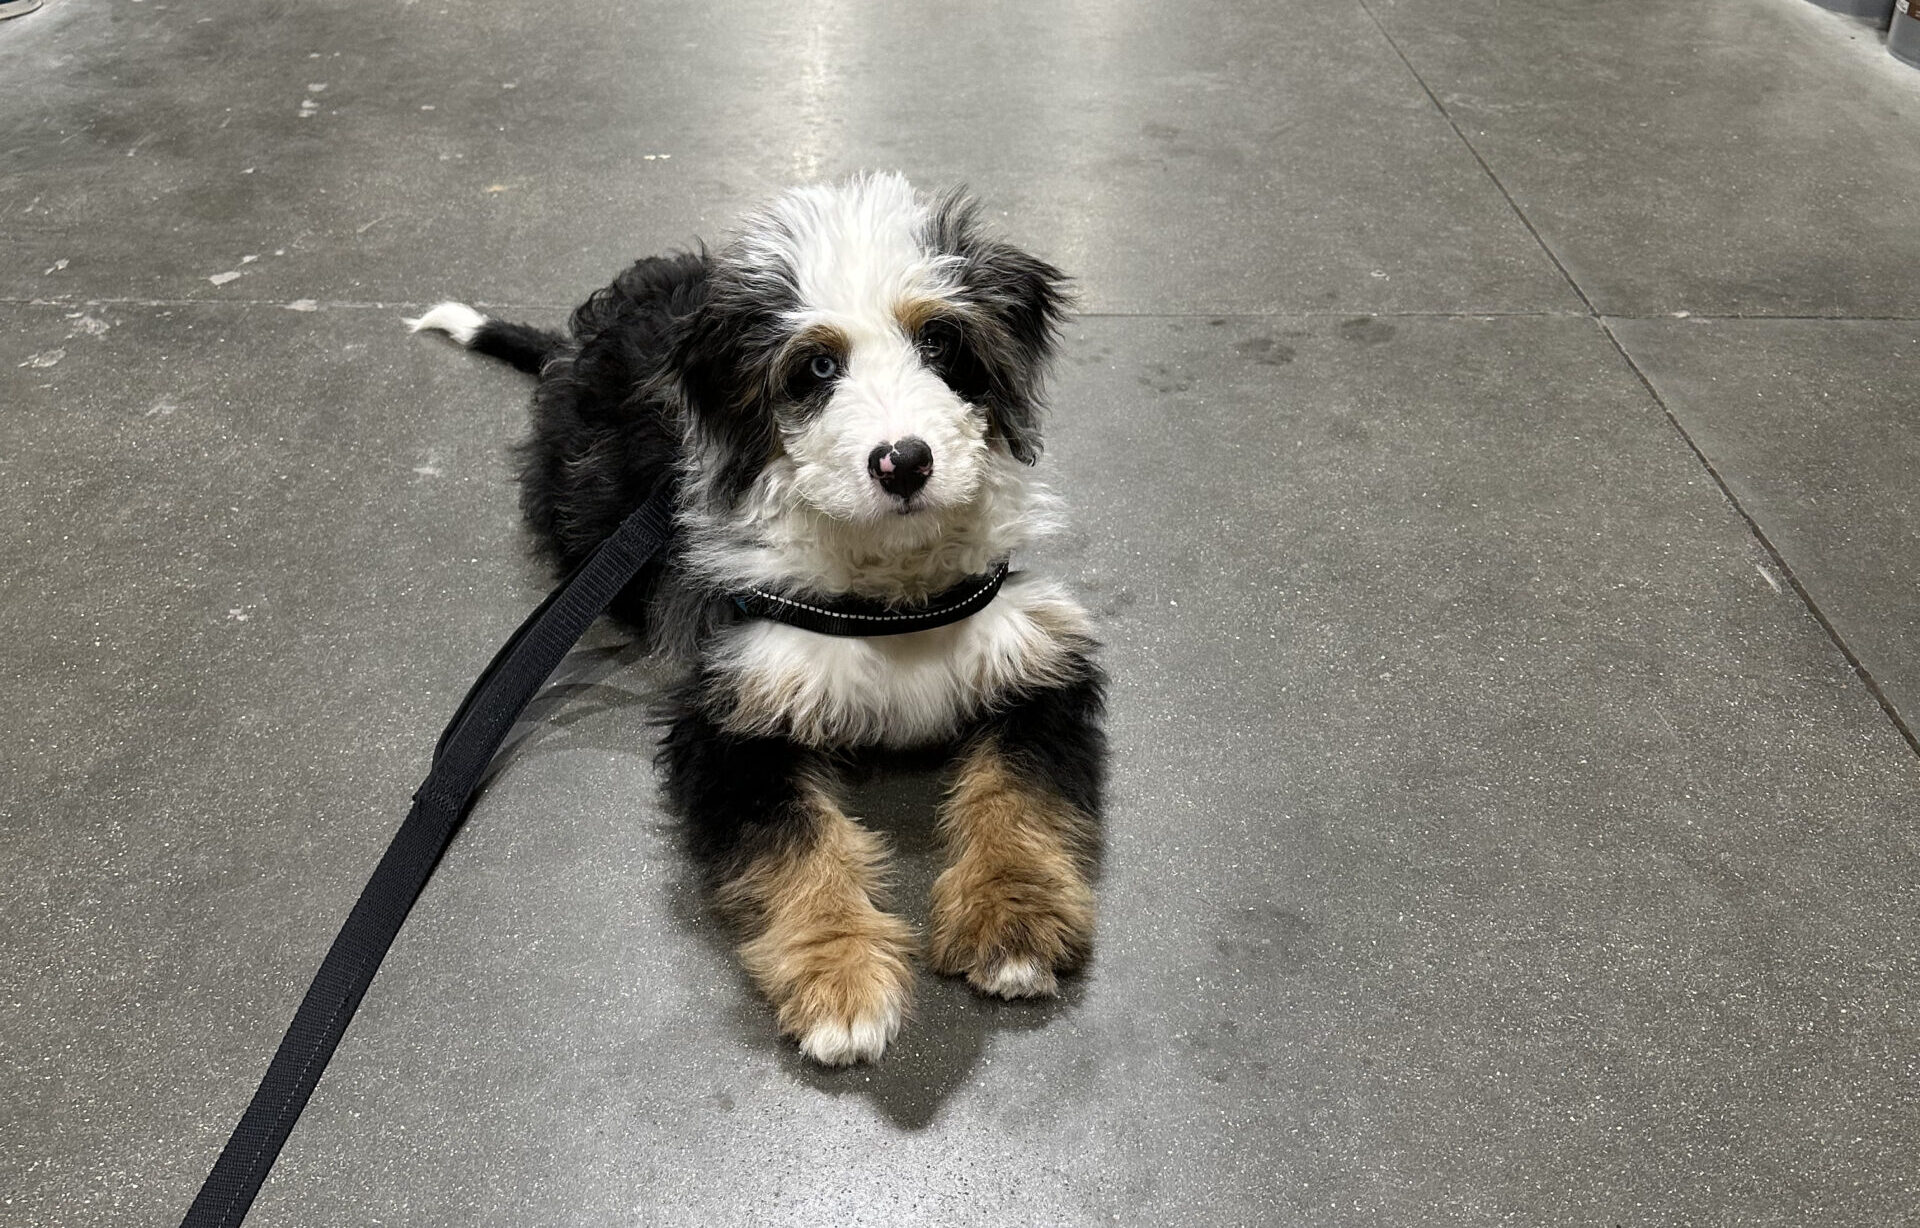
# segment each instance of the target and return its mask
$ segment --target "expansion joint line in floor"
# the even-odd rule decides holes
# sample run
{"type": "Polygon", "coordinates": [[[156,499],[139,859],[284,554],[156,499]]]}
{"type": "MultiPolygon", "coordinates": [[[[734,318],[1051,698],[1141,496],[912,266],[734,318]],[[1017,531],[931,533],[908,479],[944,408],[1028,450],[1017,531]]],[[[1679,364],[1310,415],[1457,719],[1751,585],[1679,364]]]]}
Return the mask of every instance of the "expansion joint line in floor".
{"type": "Polygon", "coordinates": [[[1884,715],[1915,755],[1920,757],[1920,740],[1859,656],[1853,650],[1778,549],[1689,432],[1576,279],[1371,7],[1368,0],[1355,0],[1359,6],[1502,198],[1585,308],[1585,314],[1592,319],[1712,481],[1813,618],[1879,706],[1884,715]]]}
{"type": "MultiPolygon", "coordinates": [[[[1088,310],[1073,312],[1073,318],[1083,320],[1297,320],[1367,318],[1389,320],[1461,320],[1552,319],[1674,322],[1681,318],[1694,322],[1920,323],[1920,315],[1834,315],[1763,313],[1672,312],[1645,314],[1613,312],[1602,315],[1589,308],[1541,309],[1333,309],[1317,307],[1254,309],[1223,307],[1215,309],[1147,310],[1088,310]]],[[[0,297],[0,308],[245,308],[291,310],[297,313],[328,311],[364,311],[419,312],[441,300],[427,299],[390,300],[211,298],[136,298],[72,294],[54,297],[0,297]]],[[[573,309],[559,303],[486,301],[472,304],[495,313],[565,315],[573,309]]]]}

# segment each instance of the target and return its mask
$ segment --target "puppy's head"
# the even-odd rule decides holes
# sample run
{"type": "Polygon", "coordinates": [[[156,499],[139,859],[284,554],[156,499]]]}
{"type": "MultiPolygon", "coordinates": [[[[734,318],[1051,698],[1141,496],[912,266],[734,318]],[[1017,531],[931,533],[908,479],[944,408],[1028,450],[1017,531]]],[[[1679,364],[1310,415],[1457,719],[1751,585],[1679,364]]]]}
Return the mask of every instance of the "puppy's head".
{"type": "Polygon", "coordinates": [[[796,189],[748,220],[740,236],[713,258],[705,299],[689,319],[676,350],[676,366],[696,437],[699,482],[711,500],[731,505],[764,478],[776,480],[783,497],[839,521],[871,524],[963,508],[977,498],[993,464],[1005,456],[1030,465],[1039,451],[1039,389],[1066,304],[1065,276],[1050,265],[980,232],[975,203],[958,193],[923,199],[896,175],[875,175],[837,186],[796,189]]]}

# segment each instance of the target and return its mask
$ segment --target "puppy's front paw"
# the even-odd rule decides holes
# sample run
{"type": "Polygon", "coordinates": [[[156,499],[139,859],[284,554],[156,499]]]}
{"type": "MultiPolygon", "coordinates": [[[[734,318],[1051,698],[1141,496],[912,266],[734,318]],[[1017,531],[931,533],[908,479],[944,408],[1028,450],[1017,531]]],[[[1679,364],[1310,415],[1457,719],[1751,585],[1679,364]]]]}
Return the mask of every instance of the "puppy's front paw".
{"type": "Polygon", "coordinates": [[[1056,973],[1033,958],[1018,957],[1001,960],[984,968],[975,968],[968,973],[969,982],[983,993],[1008,999],[1048,997],[1056,994],[1058,986],[1056,973]]]}
{"type": "Polygon", "coordinates": [[[835,924],[804,933],[768,931],[741,948],[745,963],[777,1007],[781,1032],[796,1039],[803,1055],[827,1066],[839,1066],[878,1059],[900,1028],[912,992],[912,934],[903,921],[873,909],[863,916],[843,917],[835,924]]]}
{"type": "Polygon", "coordinates": [[[803,1055],[823,1065],[838,1066],[878,1060],[899,1030],[906,1000],[902,997],[884,1001],[872,1009],[858,1010],[849,1018],[837,1014],[813,1025],[797,1041],[803,1055]]]}
{"type": "Polygon", "coordinates": [[[1094,916],[1092,892],[1075,868],[1065,865],[1008,867],[984,875],[978,865],[960,864],[944,871],[933,887],[930,965],[944,975],[963,975],[978,992],[1009,999],[1053,996],[1057,991],[1057,973],[1076,968],[1090,951],[1094,916]]]}

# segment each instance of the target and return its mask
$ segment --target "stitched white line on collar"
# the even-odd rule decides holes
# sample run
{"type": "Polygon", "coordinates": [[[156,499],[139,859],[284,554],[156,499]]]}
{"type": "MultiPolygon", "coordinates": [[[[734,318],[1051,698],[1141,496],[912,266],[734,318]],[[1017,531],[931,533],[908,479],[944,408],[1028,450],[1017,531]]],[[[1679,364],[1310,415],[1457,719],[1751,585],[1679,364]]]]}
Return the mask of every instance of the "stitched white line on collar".
{"type": "Polygon", "coordinates": [[[874,621],[908,621],[931,617],[966,604],[1001,580],[1010,565],[1004,559],[983,584],[966,597],[938,610],[924,610],[916,613],[880,615],[849,613],[825,609],[751,587],[746,591],[758,597],[828,617],[874,621]]]}

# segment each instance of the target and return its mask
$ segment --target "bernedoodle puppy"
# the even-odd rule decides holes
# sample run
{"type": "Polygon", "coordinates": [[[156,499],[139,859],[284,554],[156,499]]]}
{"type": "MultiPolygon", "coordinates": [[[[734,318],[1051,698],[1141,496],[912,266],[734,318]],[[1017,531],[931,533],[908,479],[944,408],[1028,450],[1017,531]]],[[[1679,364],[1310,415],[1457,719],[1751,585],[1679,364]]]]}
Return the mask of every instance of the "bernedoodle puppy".
{"type": "Polygon", "coordinates": [[[791,191],[751,217],[721,249],[642,259],[572,313],[568,335],[491,319],[460,303],[442,303],[411,323],[537,375],[530,436],[519,448],[522,509],[544,551],[562,569],[577,563],[664,482],[677,504],[674,544],[621,594],[614,613],[642,629],[654,651],[683,665],[661,751],[667,793],[739,934],[743,963],[805,1055],[830,1066],[878,1058],[899,1029],[913,983],[914,929],[877,905],[884,849],[836,800],[836,763],[864,748],[951,747],[954,773],[938,819],[948,859],[932,890],[927,962],[990,996],[1046,997],[1088,955],[1095,909],[1088,876],[1104,777],[1103,682],[1087,615],[1058,585],[1008,567],[1011,555],[1051,525],[1055,501],[1029,471],[1040,449],[1041,387],[1067,303],[1058,269],[982,231],[976,204],[960,193],[923,197],[896,175],[791,191]]]}

